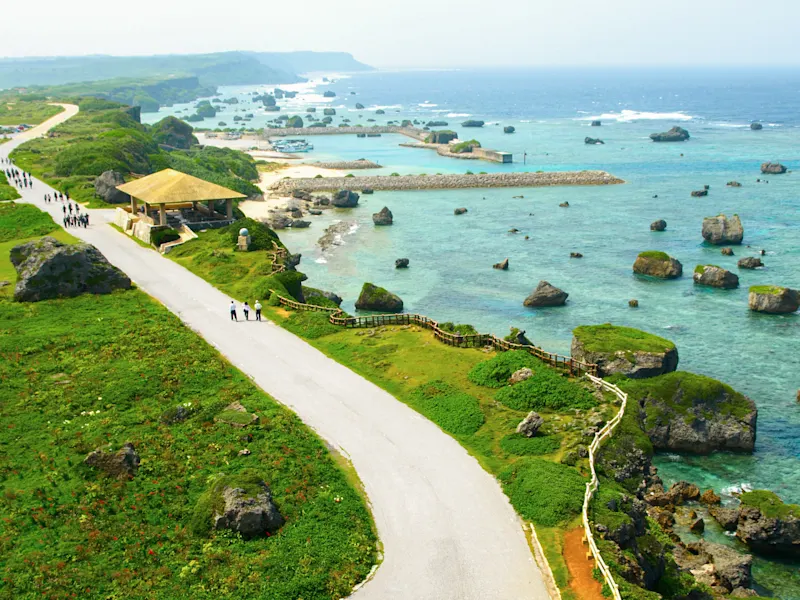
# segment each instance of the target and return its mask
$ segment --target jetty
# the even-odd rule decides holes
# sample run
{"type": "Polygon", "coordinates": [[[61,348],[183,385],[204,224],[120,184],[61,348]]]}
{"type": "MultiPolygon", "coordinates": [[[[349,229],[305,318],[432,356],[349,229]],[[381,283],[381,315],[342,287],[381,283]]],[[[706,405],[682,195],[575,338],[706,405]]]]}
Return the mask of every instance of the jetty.
{"type": "Polygon", "coordinates": [[[348,190],[355,191],[366,189],[392,191],[438,189],[571,186],[586,185],[610,185],[626,183],[623,180],[604,171],[588,171],[495,173],[466,175],[458,174],[385,176],[331,177],[299,178],[290,178],[277,181],[269,189],[275,192],[288,194],[295,190],[316,191],[348,190]]]}

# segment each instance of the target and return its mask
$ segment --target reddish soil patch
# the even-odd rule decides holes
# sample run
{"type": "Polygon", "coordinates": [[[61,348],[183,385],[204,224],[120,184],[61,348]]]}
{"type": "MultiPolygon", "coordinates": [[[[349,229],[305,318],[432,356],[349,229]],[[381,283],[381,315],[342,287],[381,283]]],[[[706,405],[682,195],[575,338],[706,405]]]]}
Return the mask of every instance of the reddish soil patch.
{"type": "Polygon", "coordinates": [[[581,600],[606,600],[602,594],[602,585],[591,576],[595,561],[586,559],[586,555],[589,550],[587,545],[582,542],[583,528],[579,527],[565,533],[563,553],[570,575],[570,587],[581,600]]]}

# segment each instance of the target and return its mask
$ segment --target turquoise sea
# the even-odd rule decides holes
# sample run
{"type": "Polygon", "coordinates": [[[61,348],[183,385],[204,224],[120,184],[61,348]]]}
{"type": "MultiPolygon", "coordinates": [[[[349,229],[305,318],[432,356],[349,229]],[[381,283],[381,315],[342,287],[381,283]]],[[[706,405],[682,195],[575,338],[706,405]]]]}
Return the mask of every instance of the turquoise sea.
{"type": "MultiPolygon", "coordinates": [[[[525,329],[532,340],[550,350],[568,354],[572,329],[581,324],[610,322],[644,329],[673,340],[679,348],[680,368],[719,378],[754,399],[759,409],[757,445],[754,455],[717,454],[707,457],[660,455],[656,463],[666,483],[685,478],[724,495],[742,487],[771,488],[789,502],[800,502],[800,405],[795,398],[800,385],[800,314],[773,316],[753,314],[747,309],[747,287],[760,283],[800,287],[800,184],[797,173],[763,177],[758,166],[769,159],[800,169],[800,72],[793,70],[592,70],[397,71],[330,77],[331,82],[300,85],[298,98],[280,102],[283,114],[303,114],[302,106],[336,107],[335,126],[344,118],[366,125],[400,119],[443,120],[464,139],[477,138],[483,146],[513,152],[515,164],[507,165],[444,158],[426,150],[399,147],[402,136],[361,139],[351,136],[316,136],[307,161],[366,158],[385,166],[378,174],[483,171],[604,169],[626,180],[624,186],[394,192],[362,196],[358,209],[327,211],[309,229],[281,232],[289,248],[303,254],[302,269],[315,287],[334,290],[345,298],[344,309],[350,310],[364,280],[393,290],[403,298],[407,309],[438,319],[471,323],[483,330],[505,335],[511,325],[525,329]],[[703,216],[739,213],[745,229],[745,241],[730,258],[704,243],[700,233],[703,216]],[[685,276],[675,281],[648,281],[632,275],[631,266],[640,250],[661,249],[683,262],[685,276]],[[717,264],[740,274],[741,288],[730,291],[694,287],[690,275],[697,264],[717,264]],[[546,280],[570,293],[566,307],[527,310],[521,302],[540,280],[546,280]],[[327,225],[340,220],[353,222],[341,245],[323,253],[315,244],[327,225]],[[655,144],[647,136],[676,125],[689,129],[692,139],[681,144],[655,144]],[[766,269],[739,272],[735,261],[764,249],[766,269]],[[386,205],[395,213],[392,228],[374,228],[370,216],[386,205]],[[648,224],[661,217],[669,223],[665,233],[650,232],[648,224]],[[466,129],[459,124],[468,118],[486,120],[484,128],[466,129]],[[394,260],[404,256],[412,261],[409,270],[394,270],[394,260]],[[508,257],[511,264],[508,272],[492,270],[492,264],[508,257]],[[707,198],[691,198],[689,192],[710,185],[707,198]],[[584,145],[585,136],[600,137],[605,145],[584,145]],[[763,131],[750,131],[750,121],[763,121],[763,131]],[[453,208],[468,207],[469,213],[455,218],[453,208]],[[334,99],[321,97],[328,88],[338,93],[334,99]],[[640,301],[638,310],[627,307],[631,297],[640,301]],[[514,125],[516,134],[503,134],[504,125],[514,125]],[[740,189],[725,186],[731,179],[743,183],[740,189]],[[570,252],[582,252],[584,259],[569,259],[570,252]],[[591,119],[602,119],[602,127],[590,127],[591,119]],[[373,115],[380,106],[387,115],[373,115]]],[[[798,566],[758,560],[754,568],[763,592],[786,598],[800,598],[798,566]]],[[[277,115],[245,103],[251,90],[270,90],[271,86],[221,89],[223,96],[242,99],[203,127],[252,111],[256,128],[277,115]]],[[[185,105],[144,116],[152,122],[171,112],[182,116],[185,105]]]]}

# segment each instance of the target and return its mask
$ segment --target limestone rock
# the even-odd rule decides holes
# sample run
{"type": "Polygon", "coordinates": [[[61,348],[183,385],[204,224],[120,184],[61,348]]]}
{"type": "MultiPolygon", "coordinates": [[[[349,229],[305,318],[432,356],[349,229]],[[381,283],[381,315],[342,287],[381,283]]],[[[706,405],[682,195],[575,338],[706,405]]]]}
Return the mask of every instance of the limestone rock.
{"type": "Polygon", "coordinates": [[[650,251],[640,253],[634,263],[633,268],[634,273],[641,275],[646,275],[663,279],[673,279],[682,276],[682,263],[662,252],[650,251]]]}
{"type": "Polygon", "coordinates": [[[121,271],[109,263],[106,259],[94,246],[83,243],[68,245],[62,243],[51,237],[47,236],[40,239],[16,246],[10,251],[10,259],[17,272],[18,278],[14,294],[14,300],[22,302],[32,302],[49,299],[74,297],[85,293],[98,294],[107,294],[119,289],[129,289],[131,285],[130,279],[121,271]]]}
{"type": "Polygon", "coordinates": [[[797,290],[789,288],[774,286],[754,286],[750,288],[749,297],[749,307],[751,311],[773,314],[784,314],[796,312],[800,306],[800,296],[797,290]]]}
{"type": "Polygon", "coordinates": [[[733,256],[734,254],[733,249],[729,247],[725,247],[721,249],[721,254],[724,256],[733,256]]]}
{"type": "Polygon", "coordinates": [[[787,172],[787,168],[783,165],[779,163],[766,162],[761,165],[761,172],[764,174],[783,174],[787,172]]]}
{"type": "Polygon", "coordinates": [[[721,500],[720,496],[715,493],[713,489],[709,489],[702,493],[700,498],[700,502],[704,504],[711,505],[716,505],[720,504],[721,500]]]}
{"type": "Polygon", "coordinates": [[[703,197],[708,196],[708,190],[704,189],[705,190],[696,190],[691,192],[691,197],[703,197]]]}
{"type": "Polygon", "coordinates": [[[637,308],[639,307],[639,303],[638,299],[630,299],[628,302],[629,307],[633,308],[637,308]]]}
{"type": "Polygon", "coordinates": [[[249,539],[275,532],[286,522],[273,502],[270,488],[262,481],[258,493],[253,496],[248,494],[244,489],[236,487],[225,487],[222,491],[222,498],[225,504],[221,512],[214,514],[214,529],[228,529],[239,533],[244,538],[249,539]]]}
{"type": "Polygon", "coordinates": [[[408,268],[410,262],[408,258],[400,258],[395,260],[395,268],[398,269],[404,268],[408,268]]]}
{"type": "Polygon", "coordinates": [[[712,506],[709,510],[711,515],[720,525],[725,530],[731,532],[736,530],[738,523],[740,511],[738,508],[730,508],[719,506],[712,506]]]}
{"type": "Polygon", "coordinates": [[[703,220],[702,229],[702,235],[705,240],[714,245],[727,244],[741,244],[743,237],[743,229],[739,215],[734,215],[730,220],[726,215],[722,214],[715,217],[708,217],[703,220]]]}
{"type": "Polygon", "coordinates": [[[590,145],[604,145],[604,143],[601,139],[597,138],[585,137],[584,142],[585,144],[590,145]]]}
{"type": "Polygon", "coordinates": [[[690,138],[689,131],[677,126],[672,128],[668,132],[650,134],[650,138],[656,142],[675,142],[684,141],[690,138]]]}
{"type": "Polygon", "coordinates": [[[736,181],[729,181],[726,185],[729,187],[742,187],[742,185],[740,182],[736,181]]]}
{"type": "Polygon", "coordinates": [[[310,221],[299,219],[295,219],[291,221],[290,226],[295,229],[307,228],[311,225],[310,221]]]}
{"type": "Polygon", "coordinates": [[[540,281],[535,290],[524,300],[523,305],[529,307],[538,307],[561,306],[565,304],[569,294],[545,281],[540,281]]]}
{"type": "Polygon", "coordinates": [[[513,126],[505,126],[503,131],[504,131],[505,134],[511,134],[515,133],[515,127],[513,126]]]}
{"type": "Polygon", "coordinates": [[[703,519],[698,517],[690,524],[689,528],[691,532],[696,533],[702,533],[705,528],[705,523],[703,519]]]}
{"type": "Polygon", "coordinates": [[[361,193],[364,195],[370,195],[374,194],[374,190],[370,188],[364,188],[361,193]]]}
{"type": "Polygon", "coordinates": [[[534,437],[544,422],[544,419],[537,413],[532,411],[517,425],[516,432],[528,438],[534,437]]]}
{"type": "Polygon", "coordinates": [[[100,448],[97,449],[88,454],[84,461],[85,464],[105,472],[107,475],[121,479],[131,479],[135,476],[140,464],[140,458],[132,443],[126,442],[121,449],[116,452],[110,452],[100,448]]]}
{"type": "Polygon", "coordinates": [[[693,276],[694,283],[698,285],[727,289],[733,289],[739,287],[739,279],[737,275],[720,267],[713,265],[699,265],[695,270],[693,276]]]}
{"type": "Polygon", "coordinates": [[[313,288],[304,288],[304,296],[307,303],[310,299],[316,297],[321,297],[331,301],[338,306],[340,306],[343,300],[339,295],[333,292],[326,291],[322,290],[318,290],[313,288]]]}
{"type": "Polygon", "coordinates": [[[456,215],[460,215],[464,214],[468,212],[467,208],[462,208],[457,208],[454,210],[454,214],[456,215]]]}
{"type": "Polygon", "coordinates": [[[591,122],[591,126],[593,127],[597,127],[602,125],[602,122],[599,120],[594,120],[591,122]]]}
{"type": "Polygon", "coordinates": [[[737,266],[742,269],[754,269],[759,268],[765,266],[759,257],[743,257],[738,261],[737,266]]]}
{"type": "Polygon", "coordinates": [[[278,230],[287,228],[292,226],[292,219],[285,215],[279,214],[274,214],[268,218],[267,222],[270,228],[278,230]]]}
{"type": "Polygon", "coordinates": [[[578,258],[583,258],[583,254],[579,252],[570,252],[570,258],[575,258],[580,259],[578,258]]]}
{"type": "Polygon", "coordinates": [[[384,289],[369,283],[364,283],[360,294],[355,303],[355,308],[359,310],[365,310],[392,313],[397,313],[403,311],[403,302],[400,297],[384,289]]]}
{"type": "Polygon", "coordinates": [[[509,259],[507,258],[502,261],[493,265],[494,270],[495,269],[502,270],[508,270],[509,266],[509,259]]]}
{"type": "Polygon", "coordinates": [[[666,230],[667,224],[665,220],[659,219],[650,224],[650,231],[656,231],[660,232],[666,230]]]}
{"type": "Polygon", "coordinates": [[[509,379],[509,383],[513,385],[514,384],[519,383],[528,379],[533,376],[533,372],[530,368],[524,367],[514,372],[509,379]]]}
{"type": "Polygon", "coordinates": [[[620,373],[632,379],[640,379],[662,375],[676,370],[679,360],[677,349],[673,343],[663,338],[630,328],[607,324],[594,326],[579,326],[573,332],[573,338],[571,346],[571,355],[574,359],[593,364],[597,364],[599,377],[605,377],[614,373],[620,373]],[[647,342],[646,346],[639,345],[643,337],[647,342]]]}
{"type": "Polygon", "coordinates": [[[754,122],[750,124],[750,129],[756,131],[761,130],[763,129],[763,125],[758,122],[754,122]]]}
{"type": "Polygon", "coordinates": [[[338,208],[352,208],[358,206],[359,194],[348,190],[340,190],[334,194],[331,200],[332,205],[338,208]]]}
{"type": "Polygon", "coordinates": [[[753,550],[765,554],[773,554],[786,557],[800,557],[800,520],[790,511],[781,517],[770,517],[764,514],[759,507],[743,505],[740,509],[736,536],[753,550]]]}
{"type": "Polygon", "coordinates": [[[377,226],[387,226],[393,224],[393,215],[391,211],[387,207],[383,207],[380,212],[372,214],[373,223],[377,226]]]}
{"type": "Polygon", "coordinates": [[[113,204],[120,204],[129,203],[131,199],[129,195],[117,189],[117,186],[124,184],[125,180],[123,175],[116,171],[110,170],[104,172],[96,178],[94,184],[95,192],[103,201],[113,204]]]}

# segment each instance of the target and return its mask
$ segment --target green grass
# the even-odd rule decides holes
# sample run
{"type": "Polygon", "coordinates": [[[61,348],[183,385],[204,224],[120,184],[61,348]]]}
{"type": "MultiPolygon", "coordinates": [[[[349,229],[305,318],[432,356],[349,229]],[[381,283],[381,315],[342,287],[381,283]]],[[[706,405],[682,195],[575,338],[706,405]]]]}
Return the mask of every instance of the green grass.
{"type": "MultiPolygon", "coordinates": [[[[9,183],[5,174],[6,173],[0,172],[0,201],[7,201],[19,199],[20,195],[16,189],[16,188],[9,184],[9,183]]],[[[2,143],[1,139],[0,143],[2,143]]]]}
{"type": "Polygon", "coordinates": [[[486,361],[480,363],[470,370],[468,376],[470,381],[474,384],[493,388],[499,388],[507,385],[510,377],[515,372],[526,367],[533,369],[541,364],[528,352],[520,350],[515,350],[501,353],[486,361]]]}
{"type": "Polygon", "coordinates": [[[54,106],[41,101],[28,101],[18,100],[8,101],[8,98],[4,98],[0,103],[0,126],[9,126],[23,124],[37,125],[58,114],[64,111],[60,106],[54,106]]]}
{"type": "Polygon", "coordinates": [[[520,456],[531,456],[552,454],[560,449],[561,445],[561,436],[556,435],[542,436],[538,436],[529,438],[518,434],[514,433],[508,435],[501,439],[500,444],[501,448],[510,454],[520,456]]]}
{"type": "Polygon", "coordinates": [[[411,406],[449,433],[457,435],[472,435],[484,424],[484,415],[477,399],[459,390],[448,383],[439,380],[430,382],[419,387],[410,393],[411,406]]]}
{"type": "Polygon", "coordinates": [[[644,251],[640,253],[639,252],[638,257],[643,258],[662,261],[669,261],[670,259],[669,255],[663,252],[659,251],[644,251]]]}
{"type": "Polygon", "coordinates": [[[620,351],[629,352],[648,352],[661,353],[675,348],[675,344],[670,341],[655,335],[636,329],[620,326],[616,326],[608,323],[601,325],[586,325],[575,328],[573,334],[583,345],[588,352],[602,352],[611,353],[620,351]]]}
{"type": "Polygon", "coordinates": [[[51,217],[51,216],[32,205],[9,202],[0,204],[0,243],[16,239],[45,235],[60,228],[51,217]]]}
{"type": "Polygon", "coordinates": [[[525,411],[549,409],[557,411],[564,411],[570,409],[588,409],[596,406],[596,401],[591,393],[585,387],[566,378],[556,371],[547,367],[543,363],[539,363],[534,370],[534,375],[525,381],[499,389],[495,396],[498,401],[513,409],[525,411]]]}
{"type": "Polygon", "coordinates": [[[570,521],[581,511],[585,486],[587,480],[573,468],[538,458],[525,458],[502,471],[499,475],[504,491],[522,517],[538,525],[551,526],[561,525],[570,521]]]}
{"type": "Polygon", "coordinates": [[[763,285],[757,285],[749,287],[749,292],[752,293],[766,295],[779,295],[784,292],[785,288],[779,286],[763,285]]]}
{"type": "Polygon", "coordinates": [[[763,515],[769,518],[786,520],[791,518],[800,519],[800,505],[784,503],[774,492],[766,490],[754,490],[750,492],[745,492],[740,495],[740,500],[743,505],[756,507],[761,511],[763,515]]]}

